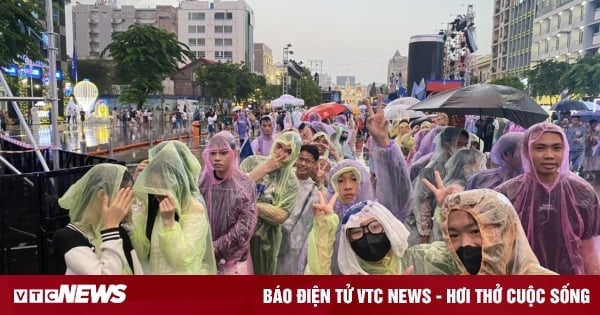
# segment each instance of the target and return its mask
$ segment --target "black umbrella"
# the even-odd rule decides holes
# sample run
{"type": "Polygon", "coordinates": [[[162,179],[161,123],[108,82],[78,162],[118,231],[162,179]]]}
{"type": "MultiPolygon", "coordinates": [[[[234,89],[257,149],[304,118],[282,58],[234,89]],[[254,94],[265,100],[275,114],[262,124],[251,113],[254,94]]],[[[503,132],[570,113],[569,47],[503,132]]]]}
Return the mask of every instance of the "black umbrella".
{"type": "Polygon", "coordinates": [[[511,87],[489,84],[476,84],[440,93],[412,106],[407,109],[418,111],[441,112],[449,114],[503,117],[523,127],[527,128],[537,123],[544,121],[548,118],[548,113],[543,109],[528,95],[522,91],[511,87]]]}
{"type": "Polygon", "coordinates": [[[552,106],[551,110],[556,111],[569,111],[573,110],[580,111],[584,111],[589,110],[589,108],[583,101],[573,100],[568,99],[566,100],[561,101],[553,106],[552,106]]]}

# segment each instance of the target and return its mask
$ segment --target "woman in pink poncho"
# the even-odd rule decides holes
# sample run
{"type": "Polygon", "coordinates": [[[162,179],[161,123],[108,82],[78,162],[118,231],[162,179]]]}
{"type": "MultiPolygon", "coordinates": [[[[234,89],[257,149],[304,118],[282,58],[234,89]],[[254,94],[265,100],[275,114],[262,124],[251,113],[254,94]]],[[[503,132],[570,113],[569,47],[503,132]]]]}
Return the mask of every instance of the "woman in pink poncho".
{"type": "Polygon", "coordinates": [[[540,123],[531,127],[526,131],[521,152],[524,173],[498,186],[496,190],[506,195],[513,204],[518,213],[529,242],[541,265],[560,274],[600,274],[600,199],[591,185],[569,171],[568,144],[566,136],[560,127],[550,123],[540,123]]]}
{"type": "Polygon", "coordinates": [[[236,141],[233,135],[227,131],[221,131],[212,137],[202,155],[203,160],[206,165],[200,179],[200,190],[205,200],[211,229],[214,250],[219,274],[232,274],[249,275],[253,274],[253,267],[250,252],[250,240],[255,230],[258,216],[256,208],[256,185],[238,166],[238,155],[236,141]]]}

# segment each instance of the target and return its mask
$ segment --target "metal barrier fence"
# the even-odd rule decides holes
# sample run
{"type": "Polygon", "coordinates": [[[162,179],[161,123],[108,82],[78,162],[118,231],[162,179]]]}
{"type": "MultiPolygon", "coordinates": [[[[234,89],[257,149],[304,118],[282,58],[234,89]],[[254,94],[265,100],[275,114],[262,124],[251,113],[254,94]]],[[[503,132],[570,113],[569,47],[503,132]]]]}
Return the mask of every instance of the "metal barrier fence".
{"type": "MultiPolygon", "coordinates": [[[[100,163],[113,163],[125,165],[122,161],[58,150],[59,169],[44,172],[34,151],[0,138],[0,152],[5,159],[19,170],[23,174],[16,174],[4,165],[0,166],[0,274],[52,274],[57,272],[52,251],[52,240],[53,234],[56,230],[65,226],[69,221],[68,212],[60,207],[57,202],[58,198],[64,194],[71,184],[80,178],[93,166],[100,163]]],[[[53,165],[52,149],[47,148],[41,150],[44,157],[49,165],[53,165]]]]}

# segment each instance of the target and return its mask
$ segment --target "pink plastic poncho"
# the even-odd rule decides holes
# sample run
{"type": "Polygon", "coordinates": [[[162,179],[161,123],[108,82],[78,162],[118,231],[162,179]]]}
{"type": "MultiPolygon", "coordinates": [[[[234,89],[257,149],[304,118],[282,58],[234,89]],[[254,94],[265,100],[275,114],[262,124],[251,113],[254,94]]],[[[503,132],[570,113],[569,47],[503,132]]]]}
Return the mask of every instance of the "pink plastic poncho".
{"type": "Polygon", "coordinates": [[[524,136],[524,133],[520,132],[509,132],[500,137],[496,143],[492,147],[490,159],[499,167],[493,169],[483,170],[473,175],[466,183],[465,190],[477,189],[484,188],[493,189],[508,180],[522,174],[523,172],[522,167],[516,169],[502,158],[505,154],[509,154],[513,156],[513,158],[518,158],[521,162],[520,153],[524,136]],[[515,157],[516,153],[519,157],[515,157]]]}
{"type": "Polygon", "coordinates": [[[218,267],[219,274],[253,274],[252,262],[250,252],[250,240],[254,232],[257,223],[256,196],[255,184],[250,177],[240,170],[238,166],[238,156],[236,150],[236,141],[233,135],[227,131],[221,131],[211,138],[202,155],[205,167],[200,180],[200,190],[205,199],[212,235],[213,244],[218,267]],[[214,168],[210,159],[211,152],[222,152],[226,151],[233,155],[230,166],[224,178],[220,179],[215,176],[214,168]]]}
{"type": "Polygon", "coordinates": [[[569,171],[569,148],[567,140],[562,128],[550,123],[539,123],[529,128],[525,133],[525,137],[521,152],[523,164],[524,174],[514,178],[498,186],[496,190],[506,195],[513,204],[518,213],[529,242],[541,265],[560,274],[585,274],[581,244],[583,240],[588,240],[600,234],[600,199],[590,184],[569,171]],[[532,144],[540,138],[542,134],[548,132],[559,133],[563,140],[564,154],[557,179],[551,184],[542,184],[539,179],[530,157],[532,153],[532,144]]]}

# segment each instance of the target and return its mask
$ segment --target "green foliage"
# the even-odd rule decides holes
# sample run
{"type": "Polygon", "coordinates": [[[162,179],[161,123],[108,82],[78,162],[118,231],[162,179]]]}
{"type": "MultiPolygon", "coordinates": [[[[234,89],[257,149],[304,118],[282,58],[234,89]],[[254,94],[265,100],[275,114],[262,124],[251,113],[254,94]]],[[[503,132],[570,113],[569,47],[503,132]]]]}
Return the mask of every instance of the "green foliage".
{"type": "MultiPolygon", "coordinates": [[[[314,81],[314,79],[309,71],[302,72],[300,87],[300,95],[295,96],[301,98],[305,101],[305,106],[310,107],[320,104],[322,99],[321,89],[317,82],[314,81]]],[[[290,91],[297,91],[298,80],[293,79],[290,87],[290,91]]],[[[280,92],[278,98],[281,94],[281,90],[280,92]]]]}
{"type": "Polygon", "coordinates": [[[563,88],[563,86],[560,82],[561,75],[567,70],[568,66],[567,62],[558,62],[552,59],[539,62],[535,67],[524,72],[524,74],[527,79],[530,90],[530,95],[535,96],[558,95],[563,88]]]}
{"type": "Polygon", "coordinates": [[[500,78],[492,80],[487,83],[491,84],[500,85],[512,87],[521,90],[525,90],[525,86],[520,80],[518,77],[511,76],[507,76],[509,77],[500,78]]]}
{"type": "Polygon", "coordinates": [[[30,34],[30,30],[40,35],[43,31],[42,26],[35,17],[42,15],[43,7],[37,5],[35,1],[13,0],[1,0],[0,5],[0,64],[5,65],[18,60],[18,56],[25,55],[32,60],[44,60],[44,57],[39,40],[34,36],[30,34]]]}
{"type": "Polygon", "coordinates": [[[176,34],[168,32],[150,25],[144,25],[134,24],[127,31],[112,33],[112,41],[101,53],[102,58],[108,51],[120,69],[127,69],[130,79],[129,86],[122,94],[119,99],[124,102],[135,103],[140,109],[148,94],[162,92],[161,80],[179,71],[179,64],[196,59],[187,45],[178,41],[176,34]]]}
{"type": "Polygon", "coordinates": [[[597,97],[600,93],[600,54],[590,54],[581,59],[575,64],[570,64],[567,69],[560,78],[560,85],[569,89],[570,93],[578,94],[585,97],[597,97]]]}
{"type": "Polygon", "coordinates": [[[101,59],[85,59],[83,60],[79,60],[78,65],[78,76],[79,80],[88,79],[97,86],[100,94],[112,94],[112,85],[123,85],[131,83],[128,73],[125,71],[120,71],[115,62],[111,60],[101,59]]]}
{"type": "Polygon", "coordinates": [[[236,74],[237,65],[232,63],[222,63],[217,62],[210,64],[205,64],[200,66],[196,69],[197,79],[206,97],[213,98],[221,109],[225,99],[229,98],[231,99],[237,91],[236,74]]]}

